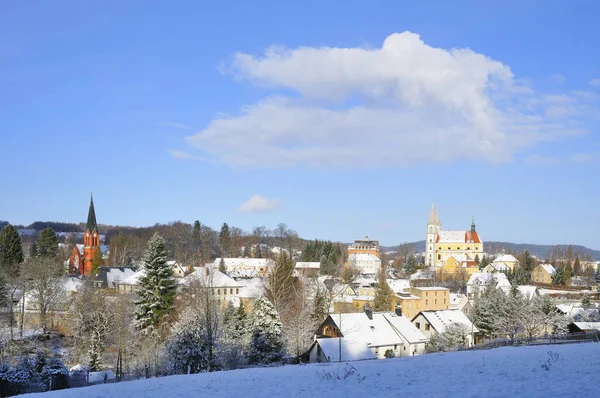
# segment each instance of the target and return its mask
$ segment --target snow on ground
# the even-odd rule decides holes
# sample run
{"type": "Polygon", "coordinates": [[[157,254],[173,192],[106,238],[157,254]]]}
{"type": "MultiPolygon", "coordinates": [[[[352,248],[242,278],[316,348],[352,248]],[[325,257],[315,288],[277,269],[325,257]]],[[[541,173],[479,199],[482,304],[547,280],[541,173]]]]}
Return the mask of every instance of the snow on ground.
{"type": "Polygon", "coordinates": [[[507,347],[484,351],[470,351],[434,354],[385,360],[372,360],[347,363],[318,364],[249,369],[184,376],[176,376],[104,385],[46,393],[48,397],[80,397],[93,398],[116,397],[194,397],[198,396],[223,397],[289,397],[324,396],[328,398],[366,396],[370,398],[395,396],[460,397],[523,397],[596,396],[598,391],[597,375],[600,371],[600,343],[589,343],[546,346],[518,347],[507,347]]]}

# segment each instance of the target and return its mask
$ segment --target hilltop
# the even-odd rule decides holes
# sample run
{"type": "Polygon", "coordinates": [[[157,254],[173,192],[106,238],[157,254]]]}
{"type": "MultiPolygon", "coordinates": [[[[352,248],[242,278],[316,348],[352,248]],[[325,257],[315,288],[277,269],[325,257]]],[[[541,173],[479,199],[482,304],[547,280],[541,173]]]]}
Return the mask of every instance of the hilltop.
{"type": "Polygon", "coordinates": [[[597,376],[600,371],[600,343],[586,343],[552,346],[508,347],[485,351],[469,351],[423,355],[415,357],[345,363],[333,363],[247,369],[133,381],[45,393],[44,397],[81,397],[94,398],[115,397],[191,397],[200,396],[223,397],[302,397],[318,395],[330,398],[357,396],[384,397],[404,395],[411,396],[443,397],[450,396],[470,397],[559,396],[596,396],[598,389],[597,376]]]}

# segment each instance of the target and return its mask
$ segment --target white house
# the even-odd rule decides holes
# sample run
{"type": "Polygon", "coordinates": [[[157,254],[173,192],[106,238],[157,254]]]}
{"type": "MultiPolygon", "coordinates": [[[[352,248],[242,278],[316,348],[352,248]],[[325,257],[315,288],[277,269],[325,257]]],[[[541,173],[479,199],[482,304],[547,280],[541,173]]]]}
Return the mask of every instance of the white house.
{"type": "Polygon", "coordinates": [[[474,342],[474,335],[479,332],[479,331],[462,311],[458,310],[440,310],[436,311],[423,311],[418,314],[412,319],[412,322],[429,340],[434,333],[443,334],[450,325],[460,325],[467,334],[466,342],[468,347],[472,346],[474,342]]]}
{"type": "Polygon", "coordinates": [[[513,255],[507,254],[502,254],[493,260],[492,264],[501,265],[503,265],[512,270],[518,265],[518,261],[513,255]]]}
{"type": "Polygon", "coordinates": [[[492,287],[497,289],[500,288],[510,288],[511,285],[505,273],[492,273],[494,274],[480,272],[478,273],[473,273],[470,277],[467,283],[467,297],[471,301],[480,296],[487,288],[492,287]]]}
{"type": "Polygon", "coordinates": [[[377,274],[381,267],[381,261],[379,257],[372,253],[351,253],[348,258],[348,262],[349,266],[356,268],[360,273],[365,274],[377,274]]]}
{"type": "Polygon", "coordinates": [[[320,270],[320,262],[296,262],[295,266],[294,275],[296,276],[310,274],[314,274],[318,275],[318,274],[320,270]]]}
{"type": "Polygon", "coordinates": [[[487,273],[506,272],[510,271],[510,269],[506,264],[502,263],[497,263],[493,262],[485,266],[482,270],[482,272],[487,273]]]}
{"type": "Polygon", "coordinates": [[[165,263],[171,268],[171,269],[173,273],[173,277],[178,278],[182,278],[184,277],[186,273],[186,269],[180,264],[176,261],[174,260],[170,260],[165,263]]]}
{"type": "Polygon", "coordinates": [[[199,283],[201,287],[206,287],[212,289],[214,295],[218,298],[230,301],[235,305],[239,305],[239,298],[245,285],[238,282],[214,268],[210,267],[198,267],[195,271],[183,278],[180,283],[181,287],[185,288],[195,283],[199,283]]]}
{"type": "MultiPolygon", "coordinates": [[[[309,356],[314,362],[339,360],[339,357],[328,354],[328,348],[325,344],[335,344],[330,342],[323,343],[318,341],[325,339],[341,340],[342,345],[357,352],[365,352],[364,347],[368,347],[376,358],[381,359],[387,356],[401,357],[418,355],[423,353],[427,339],[408,319],[391,312],[376,312],[367,311],[359,313],[332,314],[322,323],[316,334],[316,342],[311,349],[309,356]]],[[[351,360],[341,357],[341,361],[351,360]]],[[[367,359],[361,354],[361,359],[367,359]]]]}
{"type": "Polygon", "coordinates": [[[254,258],[217,258],[211,266],[217,268],[222,264],[224,264],[227,274],[233,277],[246,278],[252,278],[258,276],[267,276],[275,265],[274,261],[270,259],[254,258]]]}

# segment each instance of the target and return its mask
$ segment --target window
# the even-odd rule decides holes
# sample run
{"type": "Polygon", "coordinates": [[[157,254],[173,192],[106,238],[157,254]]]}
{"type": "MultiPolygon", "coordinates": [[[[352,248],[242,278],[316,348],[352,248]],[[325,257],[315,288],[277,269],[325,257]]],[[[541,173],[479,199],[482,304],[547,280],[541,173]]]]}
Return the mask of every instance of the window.
{"type": "Polygon", "coordinates": [[[415,323],[416,328],[420,329],[420,323],[418,322],[415,323]]]}
{"type": "Polygon", "coordinates": [[[230,294],[233,294],[233,289],[231,288],[230,290],[230,294]]]}
{"type": "Polygon", "coordinates": [[[220,289],[217,289],[217,294],[220,295],[221,294],[220,289]]]}
{"type": "Polygon", "coordinates": [[[437,304],[437,300],[438,301],[436,298],[434,303],[437,304]]]}
{"type": "Polygon", "coordinates": [[[451,250],[451,247],[448,247],[448,250],[451,250]]]}
{"type": "Polygon", "coordinates": [[[426,296],[428,296],[428,292],[426,292],[426,296]]]}
{"type": "Polygon", "coordinates": [[[438,260],[441,260],[441,256],[442,255],[438,254],[438,260]]]}
{"type": "Polygon", "coordinates": [[[239,294],[239,288],[236,288],[236,294],[239,294]]]}
{"type": "Polygon", "coordinates": [[[419,309],[420,307],[420,301],[417,301],[416,304],[416,308],[419,309]]]}
{"type": "Polygon", "coordinates": [[[446,299],[444,299],[444,304],[446,304],[446,299]]]}
{"type": "Polygon", "coordinates": [[[430,330],[430,326],[429,324],[425,324],[424,327],[425,330],[428,331],[430,330]]]}
{"type": "Polygon", "coordinates": [[[425,300],[425,305],[428,305],[428,300],[425,300]]]}
{"type": "Polygon", "coordinates": [[[470,250],[470,247],[467,247],[467,250],[470,250]]]}
{"type": "Polygon", "coordinates": [[[435,295],[436,297],[438,292],[436,290],[435,295]]]}
{"type": "Polygon", "coordinates": [[[397,345],[394,345],[394,350],[397,350],[397,345]]]}
{"type": "Polygon", "coordinates": [[[459,248],[458,246],[456,250],[460,250],[460,246],[459,248]]]}

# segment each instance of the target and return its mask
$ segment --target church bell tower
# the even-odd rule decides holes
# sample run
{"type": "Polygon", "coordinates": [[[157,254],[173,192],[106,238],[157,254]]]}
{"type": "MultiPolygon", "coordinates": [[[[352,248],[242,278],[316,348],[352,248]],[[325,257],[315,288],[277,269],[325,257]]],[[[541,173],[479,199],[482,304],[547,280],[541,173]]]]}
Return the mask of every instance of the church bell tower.
{"type": "Polygon", "coordinates": [[[87,277],[90,273],[92,268],[92,263],[94,256],[99,249],[100,251],[100,236],[98,230],[93,200],[93,197],[91,196],[86,228],[84,239],[84,261],[79,265],[80,269],[79,270],[80,274],[87,277]]]}
{"type": "Polygon", "coordinates": [[[435,253],[435,247],[438,233],[441,231],[441,222],[439,216],[439,208],[436,204],[435,208],[432,201],[429,217],[427,224],[426,244],[425,257],[425,266],[430,267],[435,266],[436,262],[435,253]]]}

